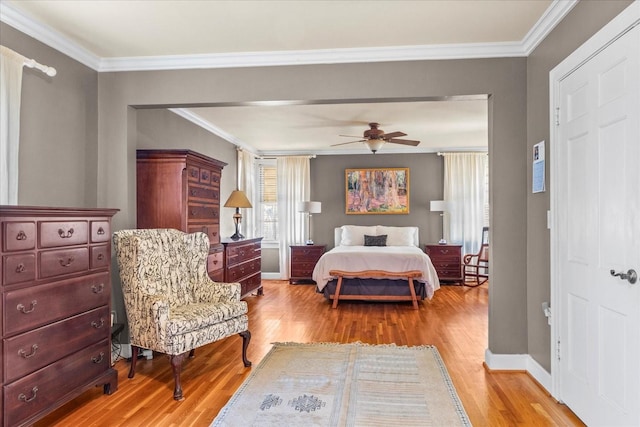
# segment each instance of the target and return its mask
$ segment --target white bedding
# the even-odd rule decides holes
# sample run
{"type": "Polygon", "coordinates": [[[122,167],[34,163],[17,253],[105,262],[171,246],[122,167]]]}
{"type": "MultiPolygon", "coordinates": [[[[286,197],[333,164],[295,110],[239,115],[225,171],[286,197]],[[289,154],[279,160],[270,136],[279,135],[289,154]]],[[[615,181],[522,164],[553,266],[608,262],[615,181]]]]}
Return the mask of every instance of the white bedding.
{"type": "Polygon", "coordinates": [[[396,272],[419,270],[424,274],[417,280],[425,283],[427,297],[431,299],[435,290],[439,289],[440,285],[437,274],[430,259],[420,248],[413,246],[386,246],[382,247],[362,246],[337,246],[321,256],[313,272],[313,279],[317,284],[318,289],[322,290],[328,282],[334,278],[329,275],[329,270],[340,270],[354,272],[368,270],[382,270],[396,272]]]}

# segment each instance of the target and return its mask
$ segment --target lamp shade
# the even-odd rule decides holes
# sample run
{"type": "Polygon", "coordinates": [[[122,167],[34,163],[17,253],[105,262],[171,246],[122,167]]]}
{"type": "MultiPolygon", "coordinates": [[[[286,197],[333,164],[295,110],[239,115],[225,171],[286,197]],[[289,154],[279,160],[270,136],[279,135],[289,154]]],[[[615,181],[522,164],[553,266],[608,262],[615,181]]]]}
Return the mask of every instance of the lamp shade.
{"type": "Polygon", "coordinates": [[[448,204],[446,201],[442,200],[432,200],[430,203],[430,211],[434,211],[441,212],[448,211],[448,204]]]}
{"type": "Polygon", "coordinates": [[[250,202],[243,191],[239,190],[234,190],[229,197],[223,207],[246,208],[253,208],[250,202]]]}
{"type": "Polygon", "coordinates": [[[302,201],[304,202],[299,202],[297,205],[297,211],[300,212],[308,213],[312,214],[321,213],[321,202],[317,201],[302,201]]]}

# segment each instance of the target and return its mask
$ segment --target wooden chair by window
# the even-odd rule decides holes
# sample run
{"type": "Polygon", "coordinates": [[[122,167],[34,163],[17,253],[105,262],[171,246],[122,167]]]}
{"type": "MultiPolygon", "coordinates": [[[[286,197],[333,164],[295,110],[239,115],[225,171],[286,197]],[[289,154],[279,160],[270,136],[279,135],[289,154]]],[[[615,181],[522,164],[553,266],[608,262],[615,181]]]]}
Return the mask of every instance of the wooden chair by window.
{"type": "Polygon", "coordinates": [[[482,234],[481,246],[477,254],[466,254],[463,259],[463,283],[465,286],[474,287],[481,285],[487,281],[489,277],[489,242],[488,238],[489,232],[489,227],[483,227],[482,234]]]}

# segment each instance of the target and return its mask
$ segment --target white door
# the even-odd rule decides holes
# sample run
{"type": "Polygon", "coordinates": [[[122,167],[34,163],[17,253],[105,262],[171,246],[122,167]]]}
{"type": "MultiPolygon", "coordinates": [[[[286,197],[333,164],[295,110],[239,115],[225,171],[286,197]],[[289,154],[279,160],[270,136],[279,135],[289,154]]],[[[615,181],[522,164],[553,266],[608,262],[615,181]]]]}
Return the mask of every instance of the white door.
{"type": "Polygon", "coordinates": [[[554,364],[557,397],[564,402],[589,426],[640,426],[640,279],[611,274],[627,273],[631,270],[640,273],[640,28],[636,25],[560,80],[558,87],[555,148],[557,180],[554,189],[554,223],[552,237],[555,247],[553,272],[556,282],[559,312],[555,346],[557,359],[554,364]]]}

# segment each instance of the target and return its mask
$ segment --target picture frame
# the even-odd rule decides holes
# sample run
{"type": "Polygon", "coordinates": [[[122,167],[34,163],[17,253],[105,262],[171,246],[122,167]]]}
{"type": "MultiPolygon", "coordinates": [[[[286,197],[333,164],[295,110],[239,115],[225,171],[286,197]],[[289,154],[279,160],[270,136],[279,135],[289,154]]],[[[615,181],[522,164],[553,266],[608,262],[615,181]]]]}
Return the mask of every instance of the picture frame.
{"type": "Polygon", "coordinates": [[[410,199],[409,168],[368,168],[366,169],[345,169],[345,214],[410,214],[410,199]]]}

